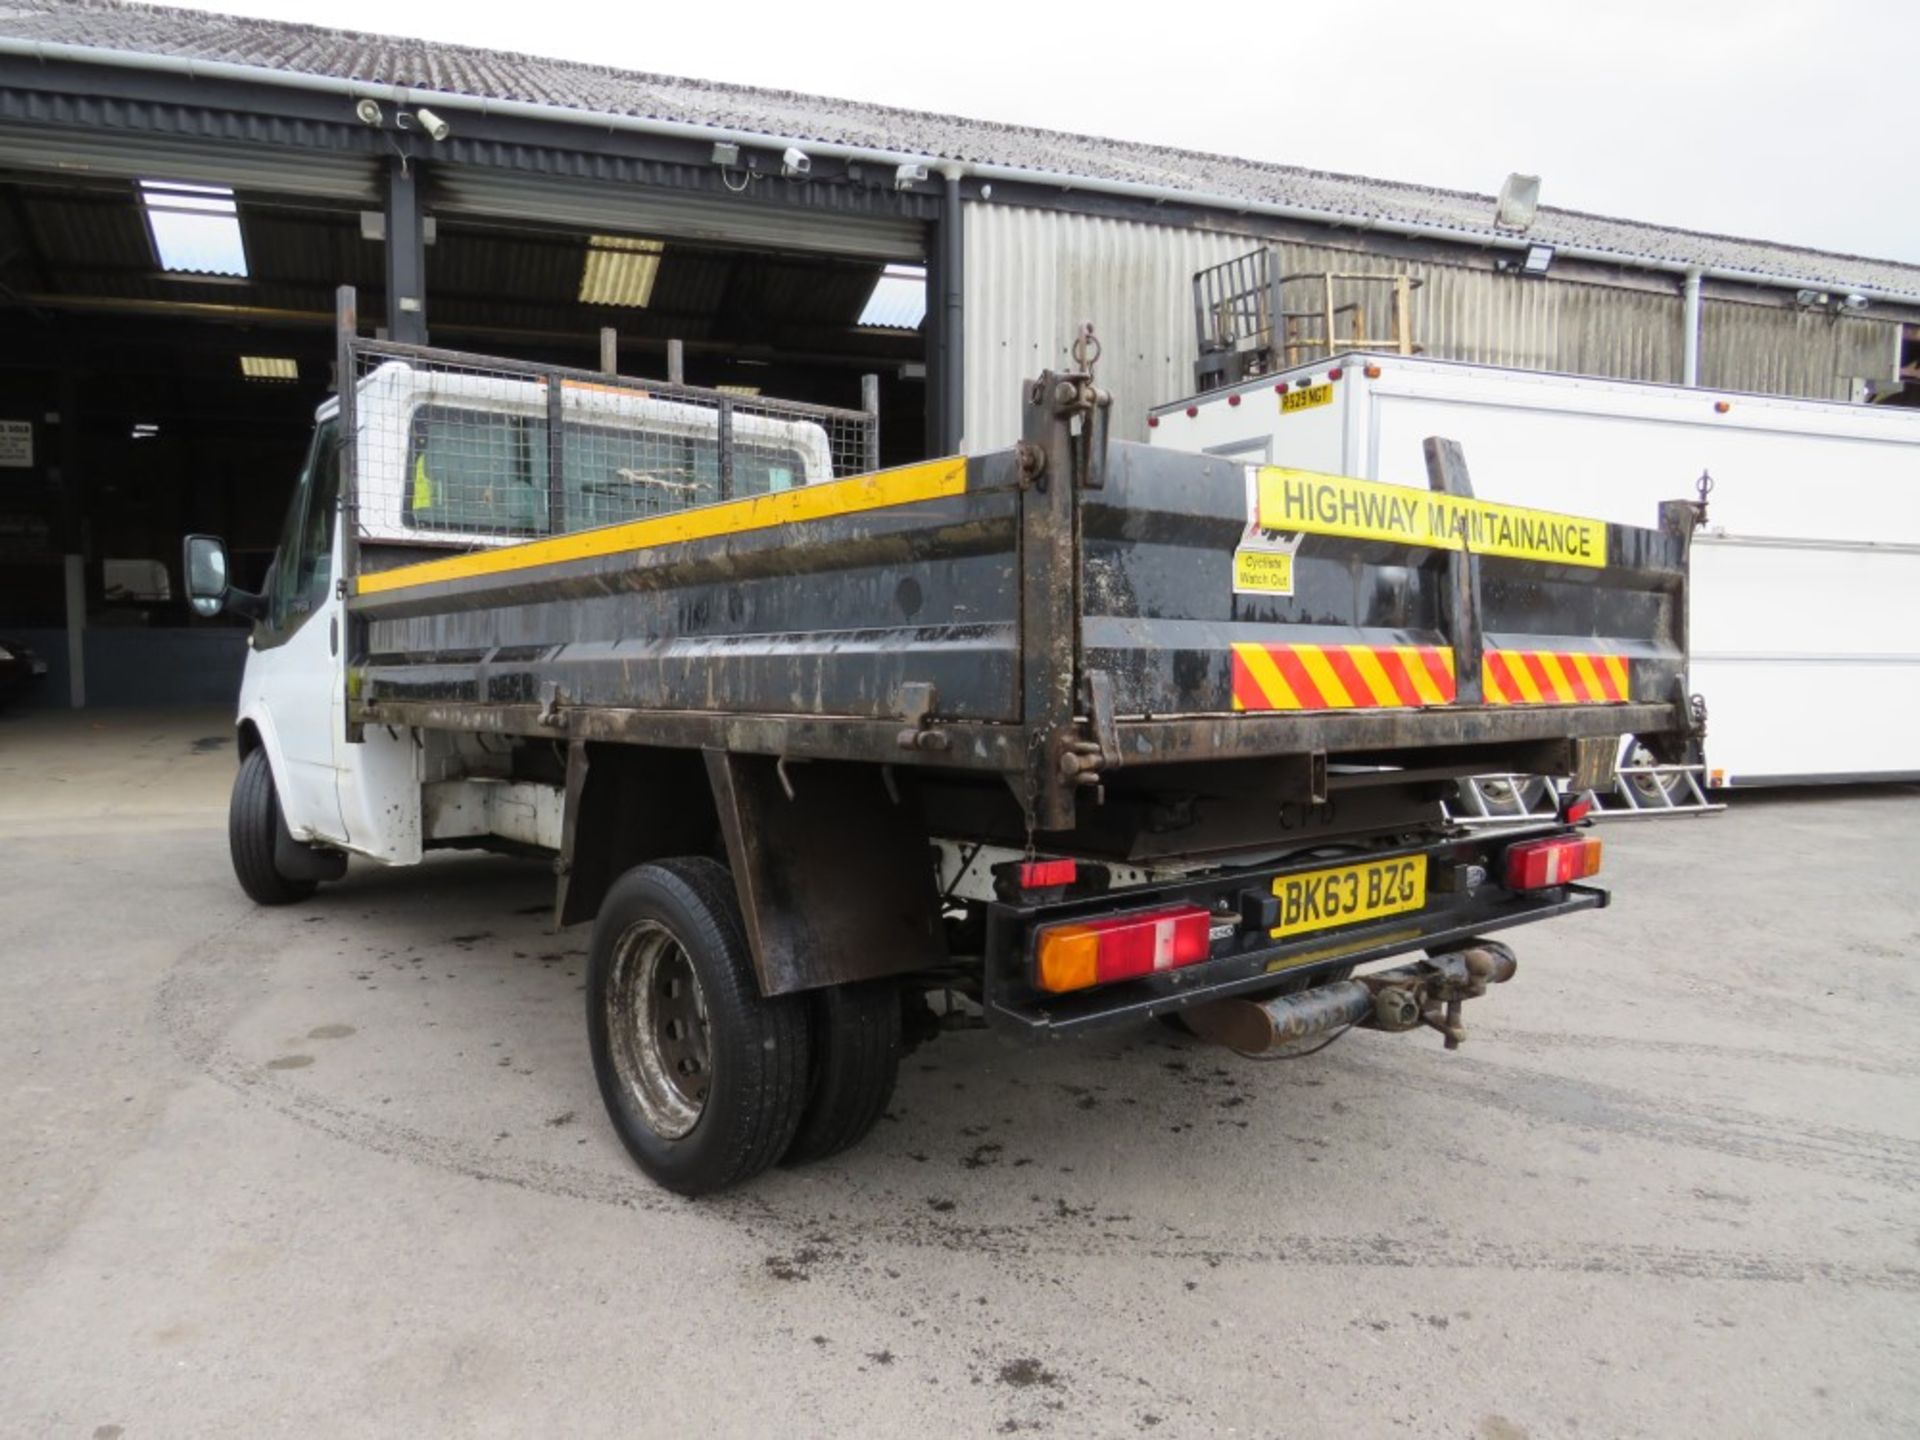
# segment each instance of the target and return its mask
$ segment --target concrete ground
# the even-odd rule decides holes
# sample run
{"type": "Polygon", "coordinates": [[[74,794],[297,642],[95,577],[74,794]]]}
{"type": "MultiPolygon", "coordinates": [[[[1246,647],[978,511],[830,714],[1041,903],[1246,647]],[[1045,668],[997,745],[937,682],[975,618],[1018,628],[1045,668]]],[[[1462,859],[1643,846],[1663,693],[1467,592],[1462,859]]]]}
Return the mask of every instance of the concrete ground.
{"type": "Polygon", "coordinates": [[[1727,815],[1607,829],[1617,906],[1520,934],[1520,977],[1467,1012],[1473,1040],[1449,1057],[1432,1037],[1357,1033],[1310,1061],[1256,1065],[1151,1030],[1031,1054],[987,1034],[945,1039],[910,1058],[890,1117],[856,1153],[698,1204],[658,1193],[630,1167],[600,1112],[580,1018],[583,932],[543,929],[548,883],[538,866],[459,856],[408,873],[361,869],[300,908],[255,909],[232,882],[222,827],[234,759],[223,715],[104,713],[0,720],[0,1432],[23,1436],[975,1434],[1516,1437],[1910,1435],[1920,1431],[1920,798],[1913,786],[1743,800],[1727,815]]]}

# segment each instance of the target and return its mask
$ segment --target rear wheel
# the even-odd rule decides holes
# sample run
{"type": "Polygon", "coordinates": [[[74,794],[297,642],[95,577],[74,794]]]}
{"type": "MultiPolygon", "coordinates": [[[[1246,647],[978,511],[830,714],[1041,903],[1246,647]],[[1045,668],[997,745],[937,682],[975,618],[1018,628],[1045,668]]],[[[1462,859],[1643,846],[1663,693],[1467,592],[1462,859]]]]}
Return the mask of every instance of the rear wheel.
{"type": "Polygon", "coordinates": [[[587,991],[589,1039],[597,1081],[617,1133],[644,1173],[666,1188],[688,1196],[709,1193],[752,1178],[780,1158],[798,1130],[807,1097],[809,1037],[803,996],[760,997],[730,872],[714,861],[691,857],[640,866],[617,879],[602,902],[591,940],[587,991]]]}
{"type": "Polygon", "coordinates": [[[242,760],[230,798],[229,825],[230,852],[235,875],[245,893],[259,905],[284,905],[309,898],[318,886],[314,879],[289,877],[275,863],[277,839],[285,829],[266,750],[256,747],[242,760]]]}
{"type": "Polygon", "coordinates": [[[813,1075],[807,1105],[799,1127],[781,1162],[800,1165],[848,1149],[865,1137],[884,1112],[895,1087],[902,1050],[902,1015],[899,988],[892,980],[830,987],[808,995],[813,1075]]]}

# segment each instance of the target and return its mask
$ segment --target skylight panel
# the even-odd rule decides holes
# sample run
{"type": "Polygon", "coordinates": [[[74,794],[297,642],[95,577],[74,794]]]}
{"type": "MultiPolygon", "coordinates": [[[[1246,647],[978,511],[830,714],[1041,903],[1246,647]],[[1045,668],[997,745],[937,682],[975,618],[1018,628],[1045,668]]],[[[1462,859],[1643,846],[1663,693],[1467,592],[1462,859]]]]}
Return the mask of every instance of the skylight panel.
{"type": "Polygon", "coordinates": [[[862,327],[908,330],[918,329],[926,315],[926,271],[924,265],[888,264],[878,279],[857,322],[862,327]]]}
{"type": "Polygon", "coordinates": [[[642,309],[649,304],[664,247],[661,241],[628,237],[593,235],[590,239],[584,262],[579,291],[580,303],[642,309]]]}
{"type": "Polygon", "coordinates": [[[161,270],[175,275],[247,278],[249,269],[233,191],[223,186],[142,180],[139,187],[145,215],[161,270]]]}
{"type": "Polygon", "coordinates": [[[242,374],[246,379],[264,381],[293,381],[299,379],[297,362],[293,358],[244,355],[238,358],[242,374]]]}

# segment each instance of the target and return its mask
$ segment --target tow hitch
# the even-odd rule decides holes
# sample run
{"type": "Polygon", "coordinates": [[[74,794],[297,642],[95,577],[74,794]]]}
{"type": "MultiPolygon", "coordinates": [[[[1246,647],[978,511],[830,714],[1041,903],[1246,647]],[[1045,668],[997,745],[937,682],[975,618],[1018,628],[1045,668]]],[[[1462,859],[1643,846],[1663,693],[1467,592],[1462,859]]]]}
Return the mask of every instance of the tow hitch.
{"type": "Polygon", "coordinates": [[[1350,1026],[1400,1032],[1426,1025],[1441,1032],[1450,1051],[1466,1038],[1460,1014],[1463,1001],[1484,995],[1489,984],[1503,983],[1513,977],[1518,962],[1510,949],[1497,941],[1477,940],[1465,947],[1414,963],[1265,1000],[1230,999],[1196,1006],[1183,1013],[1193,1033],[1245,1055],[1257,1055],[1350,1026]]]}

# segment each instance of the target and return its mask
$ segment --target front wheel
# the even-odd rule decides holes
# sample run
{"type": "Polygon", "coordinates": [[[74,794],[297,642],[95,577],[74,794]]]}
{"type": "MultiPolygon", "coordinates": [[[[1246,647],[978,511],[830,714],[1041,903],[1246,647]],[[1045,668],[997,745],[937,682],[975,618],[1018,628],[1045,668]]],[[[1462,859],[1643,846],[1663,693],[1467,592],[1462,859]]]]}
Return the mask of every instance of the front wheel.
{"type": "Polygon", "coordinates": [[[293,843],[290,836],[280,839],[286,830],[265,748],[255,748],[243,758],[231,793],[229,817],[230,852],[235,875],[245,893],[258,904],[276,906],[308,899],[317,888],[315,879],[287,875],[276,862],[276,851],[293,843]]]}
{"type": "Polygon", "coordinates": [[[776,1162],[794,1139],[808,1097],[809,1039],[806,1008],[800,996],[760,996],[731,875],[709,858],[685,858],[644,865],[624,873],[609,890],[596,917],[590,948],[587,996],[589,1037],[596,1079],[617,1133],[642,1170],[659,1185],[684,1195],[707,1194],[747,1180],[776,1162]]]}

